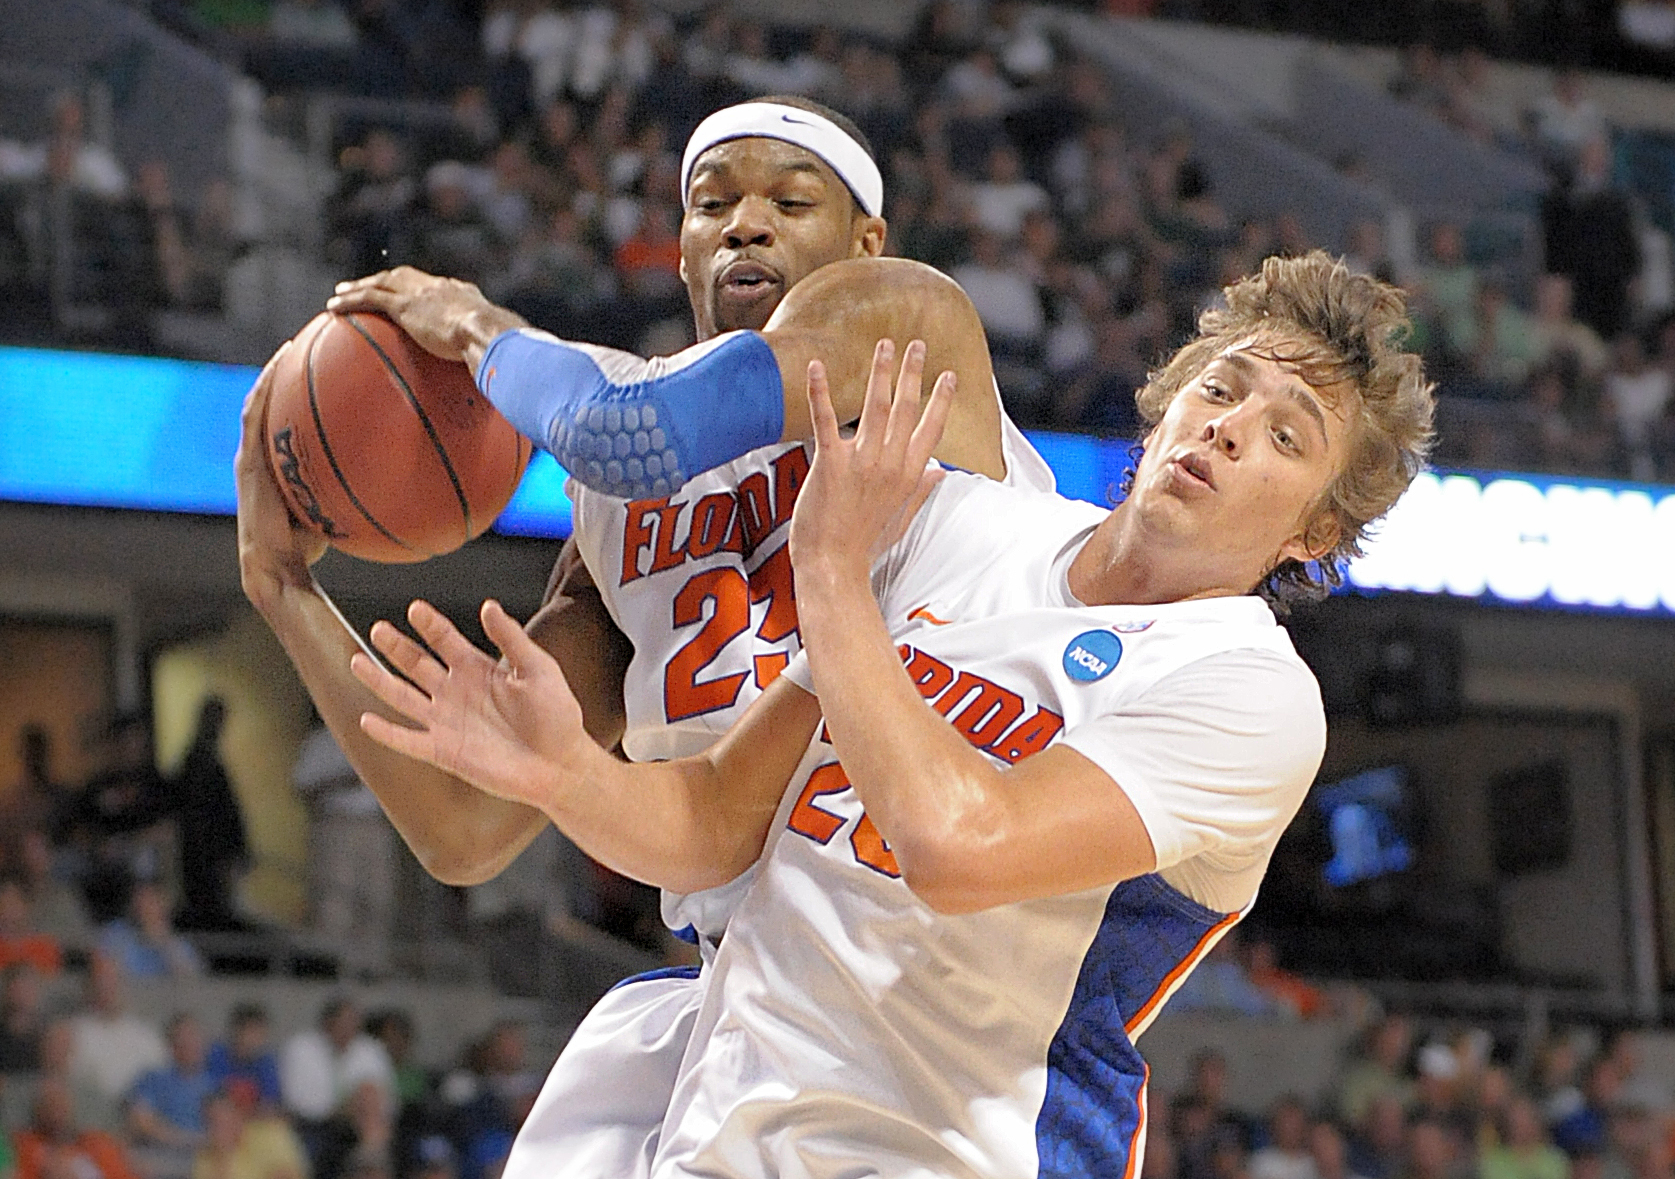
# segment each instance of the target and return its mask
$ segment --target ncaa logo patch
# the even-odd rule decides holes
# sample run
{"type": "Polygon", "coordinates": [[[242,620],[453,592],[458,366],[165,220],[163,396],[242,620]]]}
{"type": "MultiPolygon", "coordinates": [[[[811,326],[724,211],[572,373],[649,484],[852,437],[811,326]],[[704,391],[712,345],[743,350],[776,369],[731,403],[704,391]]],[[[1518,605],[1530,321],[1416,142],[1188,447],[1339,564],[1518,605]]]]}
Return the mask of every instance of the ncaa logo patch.
{"type": "Polygon", "coordinates": [[[1121,657],[1123,648],[1120,638],[1106,630],[1090,630],[1075,637],[1064,651],[1062,662],[1064,670],[1073,680],[1086,683],[1102,679],[1114,669],[1121,657]]]}

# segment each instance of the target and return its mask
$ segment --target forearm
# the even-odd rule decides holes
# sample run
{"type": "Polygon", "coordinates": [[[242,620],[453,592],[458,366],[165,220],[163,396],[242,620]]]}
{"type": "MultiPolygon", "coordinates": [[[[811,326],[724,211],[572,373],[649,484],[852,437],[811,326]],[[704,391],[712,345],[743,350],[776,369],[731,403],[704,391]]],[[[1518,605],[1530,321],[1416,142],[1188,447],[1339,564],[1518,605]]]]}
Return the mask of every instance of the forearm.
{"type": "Polygon", "coordinates": [[[588,856],[621,875],[674,892],[689,893],[715,887],[735,878],[759,857],[774,809],[757,806],[753,812],[729,805],[714,760],[706,755],[664,762],[625,763],[594,749],[565,767],[552,766],[545,815],[588,856]]]}
{"type": "Polygon", "coordinates": [[[258,605],[285,649],[322,717],[361,780],[373,790],[393,825],[429,873],[448,884],[474,884],[491,878],[511,862],[545,825],[544,817],[531,808],[491,796],[429,765],[392,752],[364,735],[359,716],[368,711],[394,716],[348,673],[349,659],[362,646],[318,587],[291,585],[278,590],[274,597],[258,605]]]}
{"type": "Polygon", "coordinates": [[[855,571],[833,572],[811,563],[798,568],[799,622],[827,728],[848,777],[875,825],[891,847],[908,885],[934,904],[949,882],[970,870],[974,856],[1001,837],[1006,824],[1005,776],[928,706],[910,681],[864,577],[855,571]]]}
{"type": "Polygon", "coordinates": [[[874,344],[880,338],[927,340],[930,371],[954,370],[959,391],[936,457],[956,466],[997,477],[1004,473],[997,406],[985,336],[972,304],[952,281],[927,267],[898,259],[857,259],[825,266],[793,287],[763,332],[731,332],[667,358],[648,360],[618,351],[510,329],[522,326],[480,311],[462,319],[467,358],[485,395],[523,433],[548,450],[583,484],[626,499],[665,494],[692,477],[762,446],[812,437],[801,386],[810,359],[821,358],[830,370],[836,411],[843,422],[857,417],[874,344]],[[502,333],[484,340],[485,333],[498,325],[502,333]]]}

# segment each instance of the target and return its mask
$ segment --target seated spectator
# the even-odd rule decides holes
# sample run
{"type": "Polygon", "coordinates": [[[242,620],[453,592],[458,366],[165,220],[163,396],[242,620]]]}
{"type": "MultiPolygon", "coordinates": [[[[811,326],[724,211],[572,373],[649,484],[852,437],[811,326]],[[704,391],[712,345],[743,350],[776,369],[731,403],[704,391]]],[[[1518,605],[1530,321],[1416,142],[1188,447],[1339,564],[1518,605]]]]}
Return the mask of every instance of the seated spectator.
{"type": "Polygon", "coordinates": [[[1556,72],[1550,92],[1537,100],[1531,110],[1535,141],[1544,158],[1555,172],[1566,174],[1576,166],[1585,145],[1608,135],[1609,128],[1600,105],[1585,94],[1583,76],[1575,68],[1562,68],[1556,72]]]}
{"type": "Polygon", "coordinates": [[[1439,1118],[1419,1115],[1411,1124],[1408,1131],[1406,1167],[1402,1173],[1404,1179],[1456,1179],[1463,1150],[1463,1144],[1454,1130],[1439,1118]]]}
{"type": "Polygon", "coordinates": [[[1367,1179],[1351,1169],[1348,1143],[1343,1132],[1336,1123],[1327,1118],[1315,1121],[1309,1132],[1309,1149],[1316,1179],[1367,1179]]]}
{"type": "Polygon", "coordinates": [[[1462,1106],[1462,1059],[1453,1046],[1440,1040],[1432,1040],[1419,1050],[1416,1060],[1417,1078],[1414,1093],[1414,1112],[1416,1117],[1431,1119],[1445,1126],[1453,1137],[1463,1142],[1466,1132],[1470,1129],[1469,1116],[1462,1106]]]}
{"type": "Polygon", "coordinates": [[[97,1090],[90,1082],[73,1074],[71,1069],[74,1041],[73,1030],[69,1018],[57,1018],[46,1022],[39,1038],[38,1071],[31,1074],[12,1074],[3,1078],[6,1083],[0,1090],[0,1131],[19,1129],[28,1124],[41,1082],[52,1080],[62,1083],[70,1092],[75,1123],[84,1128],[114,1134],[122,1133],[123,1121],[120,1103],[97,1090]]]}
{"type": "Polygon", "coordinates": [[[453,1087],[457,1097],[471,1096],[456,1103],[457,1138],[464,1143],[462,1179],[476,1179],[509,1149],[512,1140],[529,1111],[540,1088],[541,1077],[527,1067],[524,1057],[524,1041],[521,1025],[503,1020],[471,1048],[468,1065],[472,1075],[465,1079],[470,1085],[444,1086],[444,1092],[453,1087]]]}
{"type": "Polygon", "coordinates": [[[1451,348],[1464,361],[1469,372],[1481,385],[1482,393],[1502,397],[1521,384],[1541,357],[1542,343],[1529,316],[1509,302],[1504,286],[1494,279],[1486,279],[1479,284],[1471,315],[1446,322],[1445,332],[1451,348]]]}
{"type": "Polygon", "coordinates": [[[990,150],[986,164],[985,179],[970,186],[969,196],[974,224],[978,228],[1008,240],[1017,238],[1022,230],[1025,217],[1032,213],[1044,213],[1050,209],[1050,199],[1045,189],[1025,177],[1018,153],[1009,143],[999,143],[990,150]]]}
{"type": "Polygon", "coordinates": [[[1349,243],[1343,259],[1352,271],[1370,274],[1384,282],[1395,283],[1394,265],[1385,246],[1383,229],[1377,220],[1361,219],[1350,228],[1349,243]]]}
{"type": "Polygon", "coordinates": [[[1616,340],[1613,350],[1613,365],[1604,378],[1605,406],[1628,458],[1629,475],[1640,481],[1653,481],[1659,476],[1656,454],[1665,447],[1665,413],[1675,389],[1675,377],[1667,370],[1650,364],[1639,335],[1626,331],[1616,340]]]}
{"type": "Polygon", "coordinates": [[[1586,1070],[1586,1080],[1581,1092],[1582,1101],[1574,1106],[1561,1118],[1548,1124],[1554,1144],[1573,1157],[1586,1154],[1602,1155],[1607,1147],[1607,1131],[1610,1111],[1617,1105],[1622,1084],[1614,1063],[1607,1058],[1601,1057],[1590,1062],[1586,1070]]]}
{"type": "Polygon", "coordinates": [[[44,181],[105,202],[118,202],[127,195],[129,178],[110,148],[87,141],[86,134],[86,110],[81,98],[73,93],[62,93],[53,101],[51,114],[52,128],[46,141],[34,144],[13,144],[6,153],[5,171],[9,179],[21,181],[44,181]]]}
{"type": "Polygon", "coordinates": [[[216,1090],[215,1079],[205,1067],[206,1049],[202,1030],[197,1020],[188,1013],[176,1013],[166,1026],[170,1060],[167,1066],[142,1073],[128,1094],[127,1122],[134,1142],[148,1146],[195,1150],[204,1141],[204,1103],[216,1090]]]}
{"type": "Polygon", "coordinates": [[[32,920],[28,895],[22,878],[13,876],[0,879],[0,970],[17,963],[27,963],[44,976],[56,975],[62,967],[62,950],[55,939],[37,929],[32,920]]]}
{"type": "Polygon", "coordinates": [[[1478,1165],[1478,1179],[1569,1179],[1570,1165],[1564,1153],[1551,1144],[1537,1109],[1532,1101],[1522,1096],[1512,1099],[1504,1111],[1499,1130],[1499,1144],[1485,1148],[1478,1165]]]}
{"type": "Polygon", "coordinates": [[[1581,1060],[1575,1036],[1568,1032],[1557,1032],[1550,1035],[1536,1050],[1531,1082],[1544,1124],[1551,1128],[1584,1107],[1586,1099],[1578,1082],[1581,1060]]]}
{"type": "Polygon", "coordinates": [[[403,1108],[425,1101],[431,1090],[430,1073],[413,1059],[414,1029],[412,1019],[405,1011],[393,1007],[372,1013],[366,1019],[366,1031],[383,1045],[391,1061],[396,1081],[396,1097],[403,1108]]]}
{"type": "Polygon", "coordinates": [[[51,1079],[42,1082],[35,1099],[33,1119],[29,1127],[16,1135],[17,1179],[140,1179],[122,1145],[108,1133],[83,1127],[76,1122],[69,1089],[61,1080],[51,1079]]]}
{"type": "MultiPolygon", "coordinates": [[[[309,1179],[309,1165],[301,1143],[284,1119],[264,1113],[240,1100],[239,1087],[216,1090],[204,1104],[205,1135],[203,1145],[196,1151],[191,1173],[192,1179],[309,1179]]],[[[241,1092],[250,1094],[247,1086],[241,1092]]]]}
{"type": "Polygon", "coordinates": [[[395,1092],[394,1068],[382,1044],[361,1030],[360,1010],[347,997],[329,1001],[323,1008],[316,1028],[295,1033],[281,1049],[279,1067],[282,1098],[285,1109],[304,1122],[320,1123],[341,1108],[346,1098],[364,1083],[371,1082],[388,1094],[395,1092]]]}
{"type": "Polygon", "coordinates": [[[477,178],[472,169],[458,161],[448,160],[432,165],[425,176],[425,203],[417,215],[410,220],[412,264],[431,273],[474,282],[480,281],[492,270],[496,252],[493,230],[476,204],[473,193],[477,178]]]}
{"type": "Polygon", "coordinates": [[[1352,1171],[1369,1179],[1399,1179],[1404,1165],[1407,1142],[1404,1100],[1393,1091],[1382,1091],[1366,1103],[1362,1117],[1354,1124],[1355,1134],[1350,1144],[1350,1166],[1352,1171]]]}
{"type": "Polygon", "coordinates": [[[417,198],[418,186],[409,169],[405,144],[385,129],[371,130],[362,144],[344,149],[339,161],[339,187],[326,204],[329,259],[349,273],[364,274],[386,266],[399,229],[403,226],[417,198]]]}
{"type": "Polygon", "coordinates": [[[29,831],[49,831],[71,805],[72,789],[55,778],[52,766],[52,737],[48,729],[39,724],[25,724],[18,731],[18,756],[23,775],[0,799],[0,872],[11,874],[24,871],[21,842],[29,831]]]}
{"type": "Polygon", "coordinates": [[[173,929],[166,896],[160,884],[143,881],[134,886],[129,905],[129,915],[108,923],[99,936],[99,952],[120,964],[127,975],[137,978],[193,977],[204,972],[202,959],[191,943],[173,929]]]}
{"type": "Polygon", "coordinates": [[[1466,258],[1463,235],[1458,225],[1444,221],[1433,226],[1429,240],[1430,262],[1422,266],[1415,285],[1419,313],[1426,318],[1434,331],[1445,332],[1448,325],[1466,322],[1473,317],[1477,301],[1479,281],[1478,271],[1466,258]]]}
{"type": "Polygon", "coordinates": [[[44,1027],[43,1008],[39,972],[28,962],[17,962],[0,972],[0,1074],[36,1072],[40,1066],[40,1040],[44,1027]]]}
{"type": "Polygon", "coordinates": [[[167,1064],[168,1051],[160,1030],[152,1023],[126,1010],[124,992],[125,977],[121,962],[97,951],[91,958],[85,1005],[72,1021],[73,1039],[71,1076],[85,1081],[110,1101],[121,1100],[141,1074],[167,1064]]]}
{"type": "Polygon", "coordinates": [[[35,927],[67,949],[85,950],[91,945],[93,928],[80,892],[68,882],[55,875],[53,850],[46,831],[38,826],[23,831],[21,839],[21,872],[31,908],[31,916],[35,927]]]}
{"type": "Polygon", "coordinates": [[[973,235],[971,259],[951,268],[950,273],[971,299],[993,344],[998,348],[1035,349],[1041,344],[1046,326],[1039,293],[1024,268],[1007,257],[1004,239],[992,232],[980,230],[973,235]]]}
{"type": "Polygon", "coordinates": [[[1251,1155],[1249,1162],[1249,1179],[1319,1179],[1310,1148],[1310,1123],[1307,1111],[1299,1097],[1287,1095],[1274,1104],[1268,1120],[1268,1139],[1266,1144],[1251,1155]]]}
{"type": "Polygon", "coordinates": [[[1567,363],[1573,365],[1578,379],[1597,382],[1610,364],[1611,351],[1597,333],[1574,317],[1574,299],[1572,283],[1565,275],[1548,273],[1536,279],[1534,328],[1540,354],[1537,364],[1567,363]]]}
{"type": "Polygon", "coordinates": [[[258,1003],[242,1002],[233,1008],[229,1017],[227,1038],[211,1045],[206,1058],[206,1068],[217,1087],[225,1089],[236,1081],[247,1083],[261,1110],[277,1109],[282,1102],[278,1060],[269,1043],[270,1028],[267,1010],[258,1003]]]}
{"type": "Polygon", "coordinates": [[[1603,339],[1613,339],[1631,325],[1630,289],[1642,266],[1640,237],[1631,196],[1614,185],[1612,145],[1603,136],[1583,144],[1573,180],[1544,197],[1542,215],[1546,264],[1549,270],[1569,276],[1573,284],[1576,317],[1594,329],[1603,339]]]}
{"type": "Polygon", "coordinates": [[[378,1081],[367,1079],[354,1084],[340,1110],[324,1124],[316,1170],[317,1179],[369,1179],[368,1171],[385,1176],[394,1174],[395,1109],[392,1090],[378,1081]]]}

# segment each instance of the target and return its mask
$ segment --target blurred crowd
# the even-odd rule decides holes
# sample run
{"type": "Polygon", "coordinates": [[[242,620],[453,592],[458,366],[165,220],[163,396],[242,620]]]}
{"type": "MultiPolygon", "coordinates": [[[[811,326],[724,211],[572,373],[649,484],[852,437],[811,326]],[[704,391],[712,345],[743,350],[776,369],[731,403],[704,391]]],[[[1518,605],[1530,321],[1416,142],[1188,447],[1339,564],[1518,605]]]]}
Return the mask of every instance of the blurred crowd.
{"type": "Polygon", "coordinates": [[[1143,1179],[1666,1179],[1674,1171],[1675,1110],[1668,1087],[1648,1066],[1639,1035],[1629,1030],[1608,1035],[1587,1027],[1558,1031],[1536,1045],[1502,1045],[1484,1028],[1442,1024],[1423,1029],[1402,1014],[1388,1014],[1368,1024],[1359,1043],[1318,1098],[1288,1095],[1257,1111],[1229,1104],[1229,1060],[1212,1047],[1194,1056],[1188,1078],[1176,1093],[1152,1092],[1143,1179]]]}
{"type": "MultiPolygon", "coordinates": [[[[491,4],[474,32],[475,64],[467,69],[455,42],[449,68],[430,71],[425,29],[437,6],[413,6],[402,55],[375,50],[399,75],[446,102],[453,116],[443,124],[339,123],[340,185],[328,205],[328,250],[333,268],[351,274],[401,262],[464,277],[549,330],[649,352],[665,352],[690,341],[691,326],[678,274],[678,151],[699,119],[722,104],[766,93],[795,93],[828,103],[859,123],[886,173],[889,250],[945,268],[969,291],[988,329],[1004,396],[1017,419],[1029,425],[1128,435],[1136,426],[1131,395],[1152,362],[1232,277],[1250,271],[1265,254],[1312,246],[1294,219],[1235,225],[1219,205],[1186,127],[1128,128],[1118,115],[1100,69],[1050,34],[1024,4],[942,1],[926,8],[899,48],[827,29],[798,32],[767,27],[715,5],[682,25],[627,0],[591,7],[518,1],[491,4]]],[[[317,84],[319,60],[300,74],[287,73],[297,8],[324,22],[331,0],[272,6],[266,31],[244,33],[243,58],[276,90],[317,84]]],[[[394,21],[400,6],[362,4],[335,22],[345,55],[367,50],[359,22],[372,7],[394,21]]],[[[357,66],[338,80],[393,76],[357,66]]]]}
{"type": "MultiPolygon", "coordinates": [[[[297,932],[251,916],[237,894],[248,860],[242,815],[217,751],[226,708],[213,696],[204,703],[190,748],[172,775],[157,772],[145,715],[124,713],[103,733],[101,767],[85,784],[58,780],[47,730],[26,724],[19,733],[23,778],[0,796],[0,1179],[479,1179],[494,1175],[542,1080],[526,1061],[525,1028],[498,1022],[465,1046],[458,1060],[420,1060],[413,1015],[401,1009],[364,1011],[327,980],[424,982],[390,945],[399,929],[390,880],[368,896],[367,880],[392,871],[396,836],[322,728],[305,745],[293,779],[316,813],[310,865],[315,935],[302,952],[297,932]],[[274,1035],[310,979],[319,1009],[312,1026],[282,1039],[274,1035]],[[289,938],[296,953],[276,960],[271,951],[289,938]],[[147,1003],[130,1003],[133,988],[146,988],[147,1003]]],[[[497,983],[505,960],[528,974],[540,972],[545,925],[519,915],[529,906],[590,926],[595,948],[603,932],[660,945],[655,892],[567,860],[555,833],[480,896],[460,897],[462,909],[486,931],[472,945],[497,983]]],[[[423,927],[423,891],[407,888],[401,905],[409,942],[420,949],[439,932],[423,927]]],[[[501,987],[534,998],[538,987],[501,987]]]]}
{"type": "Polygon", "coordinates": [[[1342,5],[1310,0],[1105,0],[1104,8],[1130,15],[1155,15],[1279,30],[1338,41],[1411,44],[1416,37],[1454,51],[1468,47],[1526,61],[1675,77],[1675,0],[1386,0],[1376,5],[1342,5]]]}
{"type": "Polygon", "coordinates": [[[1421,256],[1403,281],[1415,298],[1420,344],[1447,400],[1497,411],[1446,416],[1438,457],[1442,462],[1666,481],[1675,477],[1675,316],[1672,312],[1669,257],[1644,250],[1646,213],[1620,179],[1612,147],[1612,129],[1578,73],[1560,69],[1549,93],[1525,111],[1500,109],[1488,98],[1484,82],[1485,58],[1475,50],[1447,56],[1417,45],[1406,52],[1391,91],[1483,142],[1525,157],[1547,170],[1551,184],[1540,206],[1540,270],[1527,276],[1473,247],[1468,226],[1444,222],[1429,226],[1421,256]]]}
{"type": "MultiPolygon", "coordinates": [[[[829,29],[780,29],[712,5],[678,20],[635,1],[504,0],[150,0],[150,12],[229,57],[281,96],[318,90],[425,102],[347,105],[332,124],[337,183],[325,206],[324,249],[332,273],[359,274],[402,262],[467,279],[549,331],[656,354],[683,347],[692,331],[678,269],[678,152],[696,121],[721,104],[767,93],[801,94],[838,108],[862,127],[885,171],[890,250],[944,268],[968,290],[989,332],[1003,394],[1016,419],[1030,426],[1123,435],[1136,429],[1131,391],[1227,283],[1269,255],[1325,244],[1413,291],[1421,344],[1445,394],[1441,462],[1653,479],[1675,477],[1675,330],[1669,326],[1669,261],[1642,257],[1643,210],[1618,181],[1611,129],[1576,72],[1559,70],[1550,93],[1528,111],[1501,111],[1485,96],[1486,34],[1448,52],[1414,41],[1392,90],[1480,140],[1541,162],[1554,178],[1541,210],[1540,248],[1522,253],[1479,225],[1442,222],[1402,230],[1366,220],[1342,243],[1315,243],[1292,216],[1240,221],[1229,216],[1186,125],[1135,126],[1116,108],[1103,72],[1016,0],[934,0],[898,46],[829,29]]],[[[215,308],[221,279],[240,249],[223,189],[178,200],[161,165],[127,177],[109,151],[89,143],[78,102],[62,98],[49,144],[0,144],[0,200],[12,199],[14,217],[0,216],[0,283],[38,267],[55,205],[42,194],[74,191],[60,215],[99,224],[79,280],[130,307],[215,308]]],[[[1441,9],[1494,9],[1462,1],[1441,9]]]]}
{"type": "Polygon", "coordinates": [[[274,1036],[262,980],[247,980],[223,1027],[206,1027],[186,991],[174,1013],[161,1021],[140,1015],[128,1005],[126,974],[118,958],[95,949],[82,977],[64,978],[15,953],[14,939],[0,939],[0,1178],[21,1179],[482,1179],[497,1174],[543,1076],[526,1061],[523,1026],[500,1021],[469,1043],[451,1067],[430,1070],[415,1061],[415,1021],[400,1007],[366,1012],[344,995],[325,1000],[314,1024],[280,1040],[274,1036]]]}

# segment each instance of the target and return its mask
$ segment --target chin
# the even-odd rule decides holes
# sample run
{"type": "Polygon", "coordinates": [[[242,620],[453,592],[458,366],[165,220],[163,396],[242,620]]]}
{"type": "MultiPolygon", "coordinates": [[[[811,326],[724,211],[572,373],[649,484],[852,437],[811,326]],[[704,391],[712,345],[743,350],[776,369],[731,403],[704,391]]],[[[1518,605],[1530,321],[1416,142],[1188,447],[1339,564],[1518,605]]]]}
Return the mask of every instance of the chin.
{"type": "Polygon", "coordinates": [[[715,314],[714,319],[717,334],[735,331],[759,331],[763,330],[777,308],[779,300],[775,300],[771,305],[751,308],[747,311],[740,311],[730,315],[719,311],[715,314]]]}

